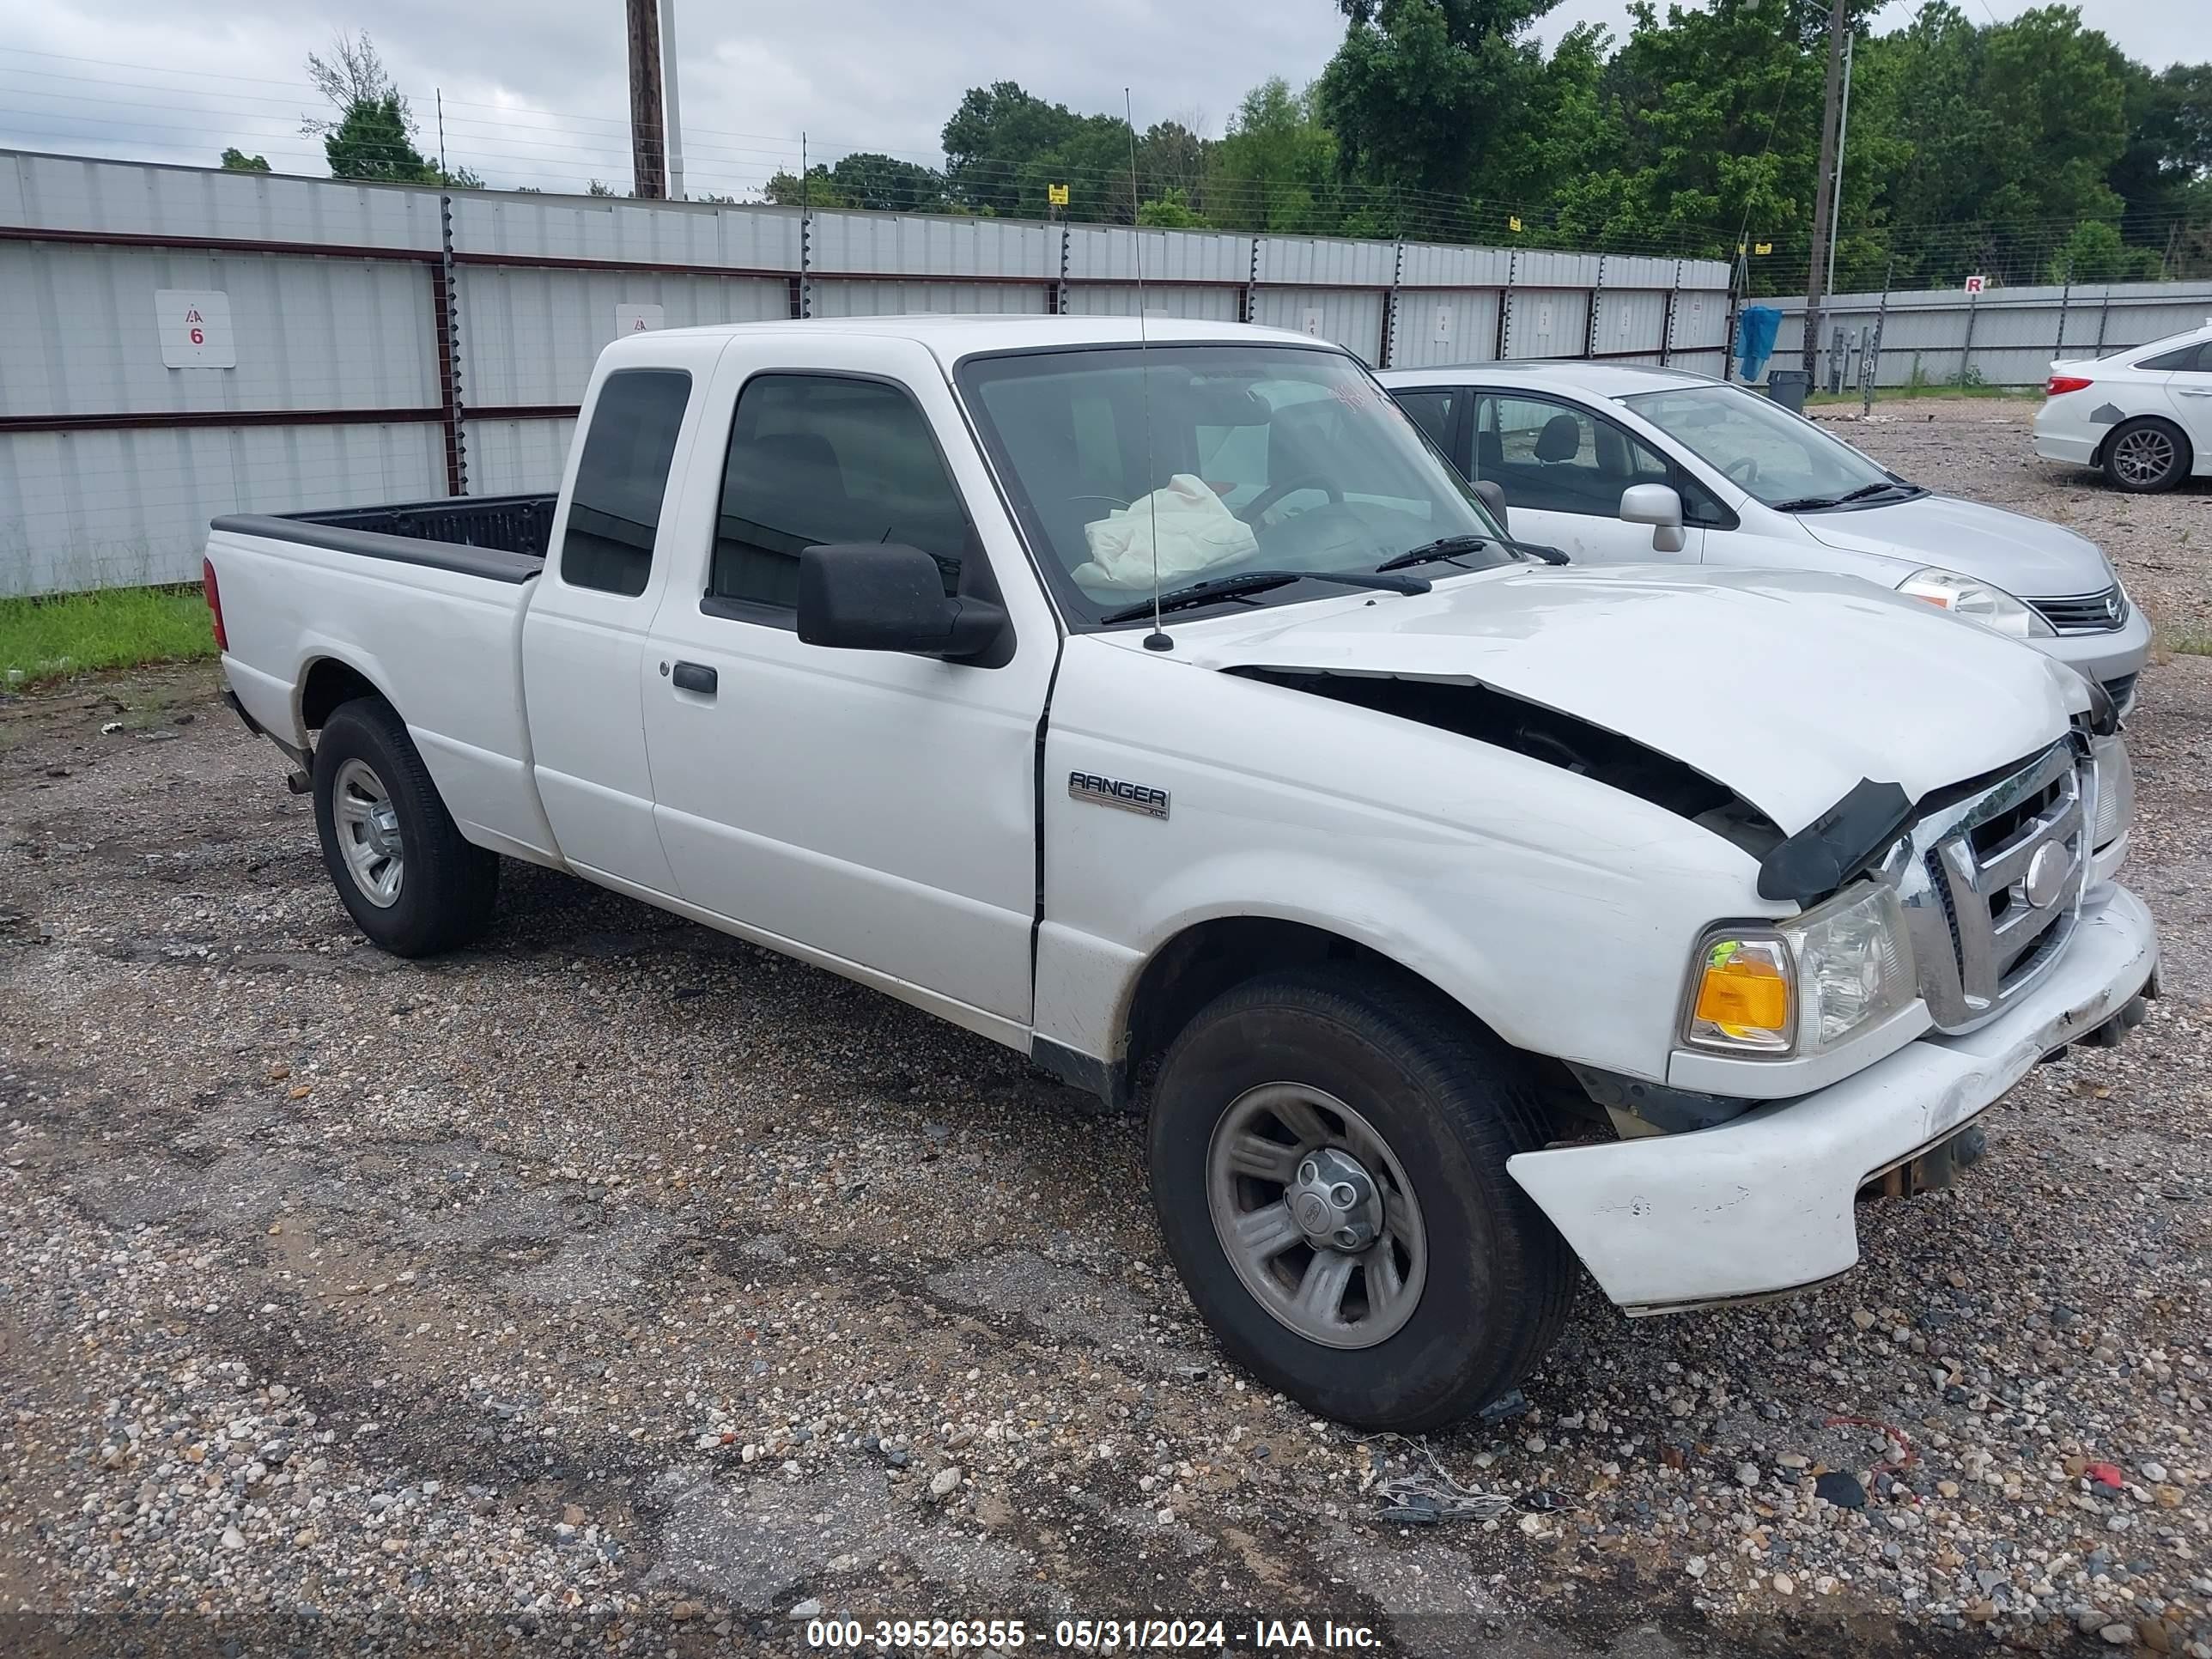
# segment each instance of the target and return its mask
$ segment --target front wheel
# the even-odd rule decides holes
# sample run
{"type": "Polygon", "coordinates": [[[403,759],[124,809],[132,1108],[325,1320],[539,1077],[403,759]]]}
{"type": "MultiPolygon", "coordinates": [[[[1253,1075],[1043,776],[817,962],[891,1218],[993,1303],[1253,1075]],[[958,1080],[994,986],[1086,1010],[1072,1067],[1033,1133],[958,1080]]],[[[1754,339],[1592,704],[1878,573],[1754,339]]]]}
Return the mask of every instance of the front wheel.
{"type": "Polygon", "coordinates": [[[1159,1073],[1150,1123],[1152,1184],[1167,1247],[1200,1311],[1237,1362],[1310,1410],[1358,1426],[1417,1432],[1463,1418],[1510,1390],[1558,1337],[1572,1294],[1575,1266],[1563,1240],[1505,1170],[1508,1158],[1542,1145],[1541,1112],[1520,1060],[1437,994],[1379,971],[1334,969],[1270,976],[1233,989],[1203,1011],[1170,1048],[1159,1073]]]}
{"type": "Polygon", "coordinates": [[[2117,426],[2106,442],[2102,465],[2108,481],[2117,488],[2132,493],[2152,493],[2172,488],[2186,475],[2191,461],[2186,439],[2177,427],[2156,417],[2138,417],[2117,426]]]}
{"type": "Polygon", "coordinates": [[[402,957],[428,956],[466,944],[487,925],[495,899],[499,860],[463,838],[396,711],[380,699],[365,697],[344,703],[330,716],[315,751],[313,784],[316,817],[324,860],[342,902],[370,942],[402,957]]]}

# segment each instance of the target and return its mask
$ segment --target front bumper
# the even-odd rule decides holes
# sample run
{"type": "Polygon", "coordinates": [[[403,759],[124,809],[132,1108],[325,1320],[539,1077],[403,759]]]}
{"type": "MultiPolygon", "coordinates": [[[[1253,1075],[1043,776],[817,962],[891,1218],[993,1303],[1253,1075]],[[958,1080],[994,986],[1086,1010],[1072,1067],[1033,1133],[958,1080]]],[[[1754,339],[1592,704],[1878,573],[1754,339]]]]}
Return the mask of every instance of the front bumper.
{"type": "Polygon", "coordinates": [[[2130,599],[2128,617],[2121,628],[2107,632],[2075,634],[2030,639],[2029,643],[2109,689],[2124,687],[2125,695],[2115,695],[2124,705],[2132,698],[2134,681],[2147,663],[2152,637],[2148,616],[2130,599]]]}
{"type": "Polygon", "coordinates": [[[2113,885],[2083,915],[2057,967],[2002,1018],[1962,1037],[1925,1036],[1838,1084],[1795,1100],[1772,1103],[1711,1129],[1518,1154],[1507,1169],[1576,1250],[1611,1299],[1636,1314],[1795,1290],[1836,1276],[1857,1262],[1855,1197],[1868,1178],[1946,1139],[2009,1090],[2044,1055],[2101,1027],[2142,991],[2158,967],[2158,942],[2148,909],[2128,890],[2113,885]]]}

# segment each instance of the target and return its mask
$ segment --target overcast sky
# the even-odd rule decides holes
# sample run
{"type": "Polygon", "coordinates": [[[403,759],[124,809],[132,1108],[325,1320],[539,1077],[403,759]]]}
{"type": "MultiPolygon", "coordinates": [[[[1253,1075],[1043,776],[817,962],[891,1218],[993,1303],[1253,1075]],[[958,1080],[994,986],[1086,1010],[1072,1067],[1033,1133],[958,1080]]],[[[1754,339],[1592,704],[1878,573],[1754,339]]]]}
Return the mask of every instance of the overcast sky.
{"type": "MultiPolygon", "coordinates": [[[[575,191],[591,176],[628,185],[623,0],[20,0],[0,7],[0,145],[210,165],[227,143],[265,155],[280,171],[325,173],[318,142],[297,135],[301,115],[315,108],[302,61],[339,30],[367,27],[422,121],[424,151],[434,151],[434,88],[444,91],[448,162],[472,167],[493,183],[575,191]]],[[[1018,0],[676,1],[688,183],[692,190],[744,195],[796,158],[800,132],[823,159],[860,147],[936,161],[938,132],[966,88],[1006,78],[1081,110],[1117,110],[1129,85],[1139,125],[1176,116],[1217,135],[1244,90],[1272,74],[1301,83],[1316,75],[1343,34],[1333,0],[1091,0],[1077,7],[1018,0]]],[[[2204,0],[2083,0],[2084,18],[2151,64],[2212,58],[2212,7],[2204,0]]],[[[1547,40],[1590,18],[1626,32],[1625,0],[1565,0],[1541,26],[1547,40]]],[[[2023,9],[2025,0],[1965,0],[1970,16],[2005,18],[2023,9]]],[[[1911,5],[1896,0],[1879,19],[1887,27],[1910,15],[1911,5]]]]}

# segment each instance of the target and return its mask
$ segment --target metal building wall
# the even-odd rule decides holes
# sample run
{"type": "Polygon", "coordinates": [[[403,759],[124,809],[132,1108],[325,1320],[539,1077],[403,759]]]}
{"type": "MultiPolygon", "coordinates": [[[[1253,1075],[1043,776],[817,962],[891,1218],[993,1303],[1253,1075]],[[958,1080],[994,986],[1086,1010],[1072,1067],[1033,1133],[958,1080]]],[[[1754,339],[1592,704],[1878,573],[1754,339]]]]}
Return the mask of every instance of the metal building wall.
{"type": "Polygon", "coordinates": [[[1139,308],[1210,320],[1268,323],[1340,342],[1376,366],[1623,350],[1717,369],[1725,334],[1727,267],[1717,262],[1622,259],[1546,250],[1492,248],[501,192],[450,191],[0,152],[0,593],[194,577],[208,519],[221,514],[554,488],[594,356],[620,328],[913,311],[1133,315],[1139,308]],[[239,356],[235,368],[163,368],[152,296],[160,289],[218,289],[228,299],[239,356]]]}

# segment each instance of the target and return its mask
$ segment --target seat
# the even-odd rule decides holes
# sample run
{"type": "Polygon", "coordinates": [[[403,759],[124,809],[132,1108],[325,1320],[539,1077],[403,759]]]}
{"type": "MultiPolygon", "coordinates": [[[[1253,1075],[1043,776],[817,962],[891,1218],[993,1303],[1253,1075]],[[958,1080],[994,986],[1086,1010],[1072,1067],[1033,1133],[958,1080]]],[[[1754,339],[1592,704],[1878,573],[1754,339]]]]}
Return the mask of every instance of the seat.
{"type": "Polygon", "coordinates": [[[1550,417],[1541,429],[1534,451],[1535,459],[1541,463],[1555,464],[1572,461],[1579,453],[1582,444],[1582,426],[1574,416],[1562,413],[1550,417]]]}

